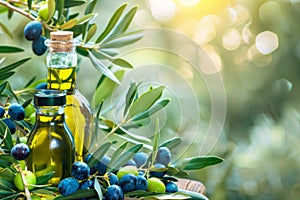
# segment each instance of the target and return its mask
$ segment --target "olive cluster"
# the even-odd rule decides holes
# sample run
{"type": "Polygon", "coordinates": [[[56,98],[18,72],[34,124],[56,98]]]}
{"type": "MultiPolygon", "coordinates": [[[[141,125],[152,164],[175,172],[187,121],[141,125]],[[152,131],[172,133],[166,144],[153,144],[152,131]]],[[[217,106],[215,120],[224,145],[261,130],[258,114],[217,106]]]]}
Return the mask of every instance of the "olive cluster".
{"type": "Polygon", "coordinates": [[[68,196],[81,189],[88,189],[94,187],[94,180],[100,181],[105,187],[104,196],[106,200],[123,200],[126,193],[134,191],[144,191],[162,193],[173,193],[178,191],[177,185],[167,178],[164,178],[168,166],[171,160],[171,151],[166,147],[159,147],[154,164],[150,166],[149,159],[149,155],[144,152],[139,152],[134,155],[135,156],[119,169],[112,173],[107,173],[108,166],[110,165],[111,159],[109,156],[105,155],[97,164],[90,168],[87,164],[92,155],[90,153],[85,157],[84,162],[77,162],[72,165],[71,177],[66,178],[61,181],[58,187],[60,193],[64,196],[68,196]]]}
{"type": "Polygon", "coordinates": [[[14,134],[16,131],[16,126],[14,122],[13,122],[14,120],[19,121],[24,119],[25,117],[25,110],[21,105],[17,103],[13,103],[13,104],[5,106],[0,106],[0,118],[4,118],[2,120],[6,125],[9,129],[11,134],[14,134]]]}
{"type": "Polygon", "coordinates": [[[47,47],[45,44],[46,37],[42,36],[42,30],[43,32],[42,23],[38,21],[31,21],[25,26],[24,31],[24,35],[27,40],[32,41],[32,49],[35,54],[39,56],[44,54],[46,52],[47,48],[47,47]]]}

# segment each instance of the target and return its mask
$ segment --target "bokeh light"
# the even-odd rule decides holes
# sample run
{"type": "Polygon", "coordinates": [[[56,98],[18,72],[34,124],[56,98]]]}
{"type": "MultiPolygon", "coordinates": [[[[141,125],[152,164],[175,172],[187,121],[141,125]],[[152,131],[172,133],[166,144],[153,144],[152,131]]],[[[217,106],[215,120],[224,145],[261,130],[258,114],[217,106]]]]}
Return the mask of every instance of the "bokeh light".
{"type": "Polygon", "coordinates": [[[226,16],[229,23],[233,24],[237,22],[238,18],[237,13],[235,9],[231,7],[227,7],[225,10],[225,16],[226,16]]]}
{"type": "Polygon", "coordinates": [[[241,37],[239,32],[235,29],[230,29],[226,31],[222,38],[222,42],[225,49],[230,50],[235,50],[239,48],[241,43],[241,37]]]}
{"type": "Polygon", "coordinates": [[[272,60],[272,54],[262,54],[261,51],[258,50],[256,45],[252,45],[248,50],[247,54],[248,60],[255,64],[257,66],[264,67],[262,66],[267,66],[272,60]]]}
{"type": "Polygon", "coordinates": [[[203,73],[208,75],[213,74],[219,73],[222,69],[222,61],[217,51],[214,47],[209,45],[205,45],[203,48],[207,55],[206,57],[201,57],[199,61],[199,65],[200,69],[203,73]]]}
{"type": "Polygon", "coordinates": [[[267,22],[269,22],[278,19],[278,17],[282,17],[281,12],[281,10],[279,4],[273,1],[268,1],[260,6],[259,11],[259,16],[262,21],[267,22]]]}
{"type": "Polygon", "coordinates": [[[149,0],[150,8],[151,8],[151,12],[153,16],[156,20],[164,22],[172,20],[175,16],[176,12],[176,7],[175,3],[171,0],[162,0],[164,1],[158,0],[149,0]]]}
{"type": "Polygon", "coordinates": [[[194,37],[196,42],[199,44],[203,44],[212,40],[215,38],[217,32],[216,29],[220,23],[218,17],[214,15],[205,15],[200,21],[194,37]]]}
{"type": "Polygon", "coordinates": [[[253,35],[251,31],[248,27],[244,27],[242,31],[242,35],[243,41],[247,44],[249,44],[251,39],[252,39],[253,35]]]}
{"type": "Polygon", "coordinates": [[[194,6],[200,2],[202,0],[177,0],[179,1],[181,5],[188,7],[190,7],[194,6]]]}
{"type": "Polygon", "coordinates": [[[233,8],[235,11],[237,15],[237,23],[245,23],[249,22],[250,19],[251,21],[251,16],[248,9],[244,6],[239,4],[236,4],[233,8]]]}
{"type": "Polygon", "coordinates": [[[277,49],[279,45],[278,36],[274,33],[270,31],[265,31],[260,33],[256,36],[256,38],[255,43],[257,48],[259,52],[265,55],[265,54],[269,54],[276,50],[277,49]]]}

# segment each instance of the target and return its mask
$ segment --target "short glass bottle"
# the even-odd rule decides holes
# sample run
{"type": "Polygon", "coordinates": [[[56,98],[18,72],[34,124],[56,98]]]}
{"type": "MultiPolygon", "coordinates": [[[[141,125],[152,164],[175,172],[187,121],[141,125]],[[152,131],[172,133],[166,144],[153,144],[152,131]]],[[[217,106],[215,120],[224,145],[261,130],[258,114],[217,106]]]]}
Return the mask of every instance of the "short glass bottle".
{"type": "Polygon", "coordinates": [[[77,90],[75,85],[76,81],[77,59],[76,47],[79,43],[73,39],[73,32],[67,31],[50,32],[50,40],[45,41],[49,49],[47,56],[47,66],[48,70],[47,79],[47,89],[66,91],[67,95],[67,101],[65,109],[66,122],[74,138],[76,154],[75,159],[77,161],[82,161],[84,157],[87,153],[90,146],[92,134],[92,123],[93,119],[92,112],[90,105],[86,98],[77,90]]]}
{"type": "Polygon", "coordinates": [[[65,122],[64,109],[66,102],[66,94],[56,90],[42,90],[34,94],[34,103],[36,110],[36,121],[34,126],[28,137],[27,143],[31,151],[29,156],[27,159],[27,166],[29,170],[33,172],[38,176],[43,175],[50,172],[55,171],[54,176],[50,179],[49,183],[55,186],[59,184],[60,180],[70,176],[71,166],[73,164],[75,157],[75,149],[73,137],[65,122]]]}

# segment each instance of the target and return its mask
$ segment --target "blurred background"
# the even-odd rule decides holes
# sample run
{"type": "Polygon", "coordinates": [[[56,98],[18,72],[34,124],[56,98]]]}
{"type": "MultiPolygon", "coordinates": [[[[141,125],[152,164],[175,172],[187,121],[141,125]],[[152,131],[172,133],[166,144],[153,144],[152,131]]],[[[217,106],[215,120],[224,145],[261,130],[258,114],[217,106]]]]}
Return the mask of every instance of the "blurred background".
{"type": "MultiPolygon", "coordinates": [[[[166,96],[172,97],[172,102],[166,109],[157,114],[162,122],[162,140],[177,135],[183,137],[183,143],[174,154],[175,159],[186,155],[191,156],[212,154],[225,158],[224,163],[191,174],[189,178],[202,181],[207,186],[207,195],[212,199],[220,200],[227,199],[234,200],[255,199],[259,200],[300,199],[300,128],[299,124],[300,116],[300,78],[300,4],[299,0],[172,0],[130,0],[129,7],[139,5],[131,30],[144,29],[145,38],[133,45],[122,49],[122,55],[136,68],[127,72],[121,86],[112,94],[111,102],[115,101],[128,85],[131,79],[138,81],[143,80],[145,86],[163,84],[167,86],[166,96]]],[[[1,33],[0,44],[15,44],[27,49],[21,56],[30,56],[34,58],[19,69],[11,79],[14,88],[18,88],[32,77],[46,78],[45,56],[39,57],[32,54],[30,43],[25,40],[22,32],[27,20],[17,14],[9,21],[5,15],[0,15],[1,23],[9,23],[10,30],[13,34],[13,39],[1,33]]],[[[99,75],[88,60],[82,59],[79,66],[78,89],[91,100],[99,75]]],[[[113,12],[126,1],[116,0],[99,0],[96,9],[98,13],[97,22],[99,26],[99,32],[104,29],[113,12]]],[[[136,130],[144,134],[153,133],[151,124],[143,130],[136,130]]],[[[17,57],[8,56],[8,60],[13,60],[17,57]]]]}

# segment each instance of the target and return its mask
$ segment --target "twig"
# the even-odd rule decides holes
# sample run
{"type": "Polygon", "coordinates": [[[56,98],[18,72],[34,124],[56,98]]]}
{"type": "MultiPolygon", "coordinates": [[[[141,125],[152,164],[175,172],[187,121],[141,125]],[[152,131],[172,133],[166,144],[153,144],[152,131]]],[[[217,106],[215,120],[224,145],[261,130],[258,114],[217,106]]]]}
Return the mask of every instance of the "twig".
{"type": "MultiPolygon", "coordinates": [[[[11,0],[7,1],[8,3],[15,4],[19,4],[24,6],[28,6],[27,2],[21,2],[18,0],[11,0]]],[[[40,8],[40,6],[32,5],[32,7],[36,9],[40,8]]]]}
{"type": "MultiPolygon", "coordinates": [[[[37,20],[37,18],[36,18],[30,14],[31,13],[25,11],[25,10],[18,8],[14,6],[8,2],[1,0],[0,1],[0,5],[2,5],[13,11],[14,11],[28,18],[33,21],[37,20]]],[[[42,21],[41,24],[42,22],[43,27],[49,30],[50,31],[55,31],[56,29],[51,28],[48,24],[42,21]]]]}
{"type": "Polygon", "coordinates": [[[19,13],[24,16],[28,18],[33,21],[37,19],[31,15],[30,14],[30,13],[18,8],[7,2],[2,0],[0,0],[0,4],[8,8],[9,9],[19,13]]]}

